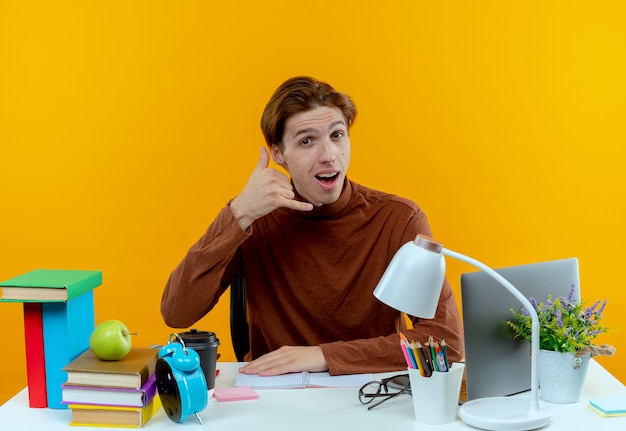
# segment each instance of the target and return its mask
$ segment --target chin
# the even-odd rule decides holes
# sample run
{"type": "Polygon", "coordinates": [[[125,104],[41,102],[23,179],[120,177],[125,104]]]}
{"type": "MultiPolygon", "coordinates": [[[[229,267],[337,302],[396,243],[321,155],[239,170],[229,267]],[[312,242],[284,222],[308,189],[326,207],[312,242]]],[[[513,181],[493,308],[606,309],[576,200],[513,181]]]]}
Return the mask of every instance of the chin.
{"type": "Polygon", "coordinates": [[[335,196],[337,197],[328,197],[318,200],[316,206],[330,205],[335,203],[339,199],[339,195],[335,196]]]}
{"type": "Polygon", "coordinates": [[[320,191],[319,189],[314,191],[316,193],[310,193],[309,196],[303,195],[304,199],[313,204],[314,206],[319,207],[325,205],[329,205],[334,203],[338,200],[341,195],[342,188],[337,189],[339,190],[326,190],[320,191]]]}

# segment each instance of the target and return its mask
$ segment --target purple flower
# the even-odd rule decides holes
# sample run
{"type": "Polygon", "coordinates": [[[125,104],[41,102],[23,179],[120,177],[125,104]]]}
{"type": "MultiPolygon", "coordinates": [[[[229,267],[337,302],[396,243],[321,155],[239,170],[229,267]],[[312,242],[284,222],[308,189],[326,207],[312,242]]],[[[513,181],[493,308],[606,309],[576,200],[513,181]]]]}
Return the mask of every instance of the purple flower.
{"type": "Polygon", "coordinates": [[[594,309],[599,305],[600,301],[599,300],[595,302],[593,306],[585,309],[585,318],[586,320],[590,320],[594,312],[594,309]]]}
{"type": "Polygon", "coordinates": [[[599,318],[603,312],[606,305],[608,301],[609,300],[605,299],[602,305],[598,311],[596,312],[596,316],[599,318]]]}
{"type": "Polygon", "coordinates": [[[531,304],[535,309],[536,310],[538,310],[538,304],[535,298],[530,296],[529,301],[531,304]]]}
{"type": "MultiPolygon", "coordinates": [[[[575,352],[581,348],[590,344],[595,337],[609,330],[601,324],[602,314],[608,301],[597,301],[590,307],[584,307],[579,301],[574,298],[575,286],[572,284],[568,297],[558,297],[554,299],[549,295],[545,301],[539,302],[533,297],[529,298],[530,305],[536,309],[540,324],[540,348],[554,349],[563,352],[575,352]]],[[[508,321],[510,327],[515,331],[517,336],[530,340],[532,334],[529,328],[531,324],[529,309],[522,307],[516,312],[511,310],[518,319],[518,323],[508,321]]]]}
{"type": "Polygon", "coordinates": [[[574,299],[575,288],[575,284],[573,283],[572,282],[571,286],[567,299],[568,303],[571,303],[574,299]]]}
{"type": "Polygon", "coordinates": [[[594,337],[604,332],[601,330],[595,330],[593,331],[588,331],[586,335],[588,336],[586,337],[594,337]]]}

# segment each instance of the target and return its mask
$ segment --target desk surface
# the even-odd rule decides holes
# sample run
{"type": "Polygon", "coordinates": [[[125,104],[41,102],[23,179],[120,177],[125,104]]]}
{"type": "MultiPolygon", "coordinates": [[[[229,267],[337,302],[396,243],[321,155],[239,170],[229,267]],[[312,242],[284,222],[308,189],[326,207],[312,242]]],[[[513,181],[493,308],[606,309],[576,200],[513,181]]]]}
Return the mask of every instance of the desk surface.
{"type": "MultiPolygon", "coordinates": [[[[407,396],[397,397],[369,411],[359,403],[356,388],[309,388],[305,389],[270,390],[258,390],[259,399],[219,403],[214,398],[210,399],[207,407],[200,415],[204,423],[200,425],[192,415],[183,424],[177,424],[169,420],[162,409],[145,425],[144,429],[156,431],[161,430],[306,430],[335,429],[340,430],[385,428],[390,426],[397,430],[463,430],[474,429],[460,421],[448,425],[436,426],[425,425],[415,421],[411,398],[407,396]]],[[[626,396],[626,387],[611,375],[597,362],[592,361],[588,371],[582,401],[572,404],[548,404],[554,411],[553,421],[546,429],[559,430],[584,430],[623,431],[626,427],[626,417],[601,418],[587,407],[588,398],[604,396],[626,396]]],[[[118,430],[118,428],[69,427],[71,416],[70,410],[32,409],[28,407],[27,390],[25,389],[0,407],[0,422],[3,430],[44,430],[48,431],[69,430],[118,430]]],[[[219,363],[220,374],[215,382],[217,387],[233,387],[237,367],[237,363],[219,363]]]]}

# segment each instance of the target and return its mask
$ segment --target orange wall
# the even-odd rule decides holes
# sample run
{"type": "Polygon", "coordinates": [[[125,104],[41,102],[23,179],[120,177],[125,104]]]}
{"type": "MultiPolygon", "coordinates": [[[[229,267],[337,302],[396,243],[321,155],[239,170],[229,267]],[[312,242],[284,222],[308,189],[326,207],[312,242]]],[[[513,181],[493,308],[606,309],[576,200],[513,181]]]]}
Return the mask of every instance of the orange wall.
{"type": "MultiPolygon", "coordinates": [[[[360,1],[319,1],[314,4],[286,1],[237,3],[208,1],[102,1],[2,2],[0,11],[0,280],[37,268],[101,269],[105,280],[96,292],[96,320],[119,318],[139,333],[134,343],[144,346],[166,342],[170,333],[159,317],[160,294],[169,273],[229,198],[243,188],[263,142],[258,126],[261,110],[275,87],[294,74],[311,74],[351,94],[361,110],[352,134],[353,157],[350,175],[356,181],[415,199],[428,214],[435,234],[445,245],[496,267],[573,256],[579,257],[584,298],[609,298],[606,324],[624,326],[623,252],[620,246],[626,242],[625,165],[626,61],[624,50],[626,11],[621,2],[544,1],[514,2],[387,2],[376,8],[360,1]]],[[[0,357],[0,403],[26,385],[21,304],[0,304],[5,350],[0,357]]],[[[234,360],[229,340],[226,300],[214,312],[194,326],[218,333],[223,360],[234,360]]],[[[600,361],[625,383],[623,331],[602,338],[618,347],[618,356],[600,361]]],[[[449,260],[449,276],[457,292],[460,273],[474,269],[449,260]]]]}

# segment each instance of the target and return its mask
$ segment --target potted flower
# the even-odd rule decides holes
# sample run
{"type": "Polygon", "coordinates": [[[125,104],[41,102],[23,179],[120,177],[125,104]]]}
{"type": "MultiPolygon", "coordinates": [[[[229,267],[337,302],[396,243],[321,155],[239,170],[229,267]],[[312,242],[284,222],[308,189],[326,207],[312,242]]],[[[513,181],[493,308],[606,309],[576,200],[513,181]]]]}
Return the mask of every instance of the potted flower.
{"type": "MultiPolygon", "coordinates": [[[[544,401],[563,403],[579,401],[590,356],[605,355],[613,355],[614,347],[605,345],[595,346],[592,341],[601,334],[610,330],[603,323],[603,313],[608,300],[597,301],[589,307],[574,299],[575,287],[573,284],[567,297],[558,297],[554,300],[549,294],[544,302],[537,302],[535,298],[528,298],[537,313],[539,322],[539,380],[541,397],[544,401]]],[[[515,318],[506,322],[513,331],[516,337],[531,341],[532,323],[530,312],[523,306],[520,310],[510,310],[515,318]]]]}

